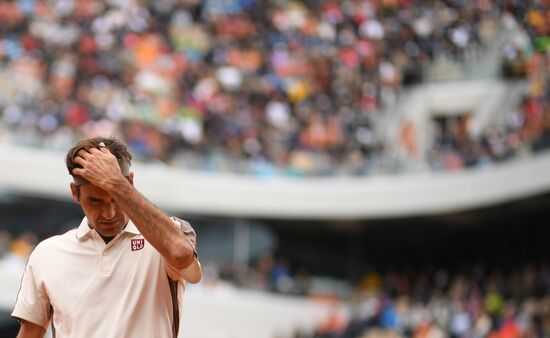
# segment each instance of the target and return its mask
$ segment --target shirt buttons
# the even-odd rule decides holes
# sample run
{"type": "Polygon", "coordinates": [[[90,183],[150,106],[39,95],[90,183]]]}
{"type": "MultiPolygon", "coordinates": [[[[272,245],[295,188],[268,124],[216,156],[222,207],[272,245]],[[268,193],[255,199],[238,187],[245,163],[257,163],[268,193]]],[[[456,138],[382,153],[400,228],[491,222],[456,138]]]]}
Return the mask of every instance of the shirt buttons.
{"type": "Polygon", "coordinates": [[[109,258],[109,257],[106,256],[104,253],[100,260],[100,273],[103,275],[107,275],[110,273],[111,269],[111,262],[109,258]]]}

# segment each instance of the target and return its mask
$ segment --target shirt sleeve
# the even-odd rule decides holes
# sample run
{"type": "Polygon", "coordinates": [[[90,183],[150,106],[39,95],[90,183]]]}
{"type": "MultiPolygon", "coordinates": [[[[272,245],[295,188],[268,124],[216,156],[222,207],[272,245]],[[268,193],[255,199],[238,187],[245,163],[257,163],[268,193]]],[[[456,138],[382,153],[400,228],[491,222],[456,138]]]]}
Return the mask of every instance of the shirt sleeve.
{"type": "Polygon", "coordinates": [[[187,267],[183,269],[179,269],[174,267],[164,260],[164,265],[168,275],[173,280],[184,280],[191,283],[196,283],[200,280],[202,276],[202,272],[201,265],[198,258],[197,244],[196,239],[197,238],[196,233],[189,223],[181,219],[175,217],[171,217],[174,224],[179,230],[181,230],[186,237],[194,252],[194,261],[187,267]]]}
{"type": "Polygon", "coordinates": [[[43,280],[40,279],[37,262],[37,255],[36,250],[31,255],[25,269],[17,299],[14,309],[11,315],[16,318],[34,323],[43,327],[47,331],[51,318],[51,305],[43,280]]]}

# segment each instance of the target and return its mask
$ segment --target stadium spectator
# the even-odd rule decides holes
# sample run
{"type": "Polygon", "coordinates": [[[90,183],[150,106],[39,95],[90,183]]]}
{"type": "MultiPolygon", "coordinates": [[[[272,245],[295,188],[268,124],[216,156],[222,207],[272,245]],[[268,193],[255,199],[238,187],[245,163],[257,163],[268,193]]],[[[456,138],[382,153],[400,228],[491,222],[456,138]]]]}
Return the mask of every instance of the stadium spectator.
{"type": "MultiPolygon", "coordinates": [[[[281,173],[291,175],[367,174],[375,170],[386,145],[373,132],[375,122],[385,110],[391,108],[403,86],[421,82],[425,68],[436,66],[442,57],[465,63],[475,57],[492,37],[497,23],[505,20],[523,23],[536,50],[531,54],[512,46],[506,54],[512,69],[521,68],[514,76],[534,76],[533,59],[547,63],[547,29],[542,20],[548,12],[547,6],[524,3],[437,1],[329,1],[313,2],[234,0],[136,2],[132,0],[114,1],[70,1],[52,2],[39,0],[1,3],[0,8],[1,71],[0,78],[1,138],[20,143],[64,149],[79,138],[116,133],[125,139],[140,159],[157,160],[204,170],[245,172],[265,176],[281,173]]],[[[536,81],[546,89],[547,76],[536,81]]]]}

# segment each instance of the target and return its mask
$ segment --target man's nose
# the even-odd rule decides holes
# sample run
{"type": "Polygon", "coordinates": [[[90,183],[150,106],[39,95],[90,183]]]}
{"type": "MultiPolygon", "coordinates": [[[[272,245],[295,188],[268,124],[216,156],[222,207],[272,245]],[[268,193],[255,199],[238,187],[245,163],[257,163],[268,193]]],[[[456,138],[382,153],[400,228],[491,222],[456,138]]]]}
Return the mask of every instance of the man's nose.
{"type": "Polygon", "coordinates": [[[112,202],[105,203],[105,204],[102,211],[102,216],[106,219],[110,219],[114,217],[116,213],[116,207],[115,203],[111,201],[112,202]]]}

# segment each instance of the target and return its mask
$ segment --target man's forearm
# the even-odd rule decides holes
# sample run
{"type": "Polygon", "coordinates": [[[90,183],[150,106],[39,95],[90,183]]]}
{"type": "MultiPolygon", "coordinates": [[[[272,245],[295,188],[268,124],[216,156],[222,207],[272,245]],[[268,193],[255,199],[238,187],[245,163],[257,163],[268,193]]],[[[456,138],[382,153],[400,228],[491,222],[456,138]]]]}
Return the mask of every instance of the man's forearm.
{"type": "Polygon", "coordinates": [[[101,142],[99,148],[91,148],[80,150],[74,162],[82,167],[72,169],[72,174],[82,177],[94,185],[107,191],[117,204],[129,217],[144,236],[173,267],[180,269],[186,267],[193,262],[194,252],[184,235],[175,227],[170,218],[152,204],[132,186],[133,177],[129,180],[123,176],[116,157],[101,142]]]}
{"type": "Polygon", "coordinates": [[[173,222],[169,217],[150,202],[125,179],[115,181],[111,184],[108,190],[113,198],[129,217],[140,231],[143,236],[148,240],[171,265],[177,268],[184,268],[190,265],[194,258],[194,251],[182,232],[175,227],[173,222]]]}
{"type": "Polygon", "coordinates": [[[25,320],[22,320],[20,329],[17,338],[43,338],[46,332],[44,328],[41,326],[25,320]]]}

